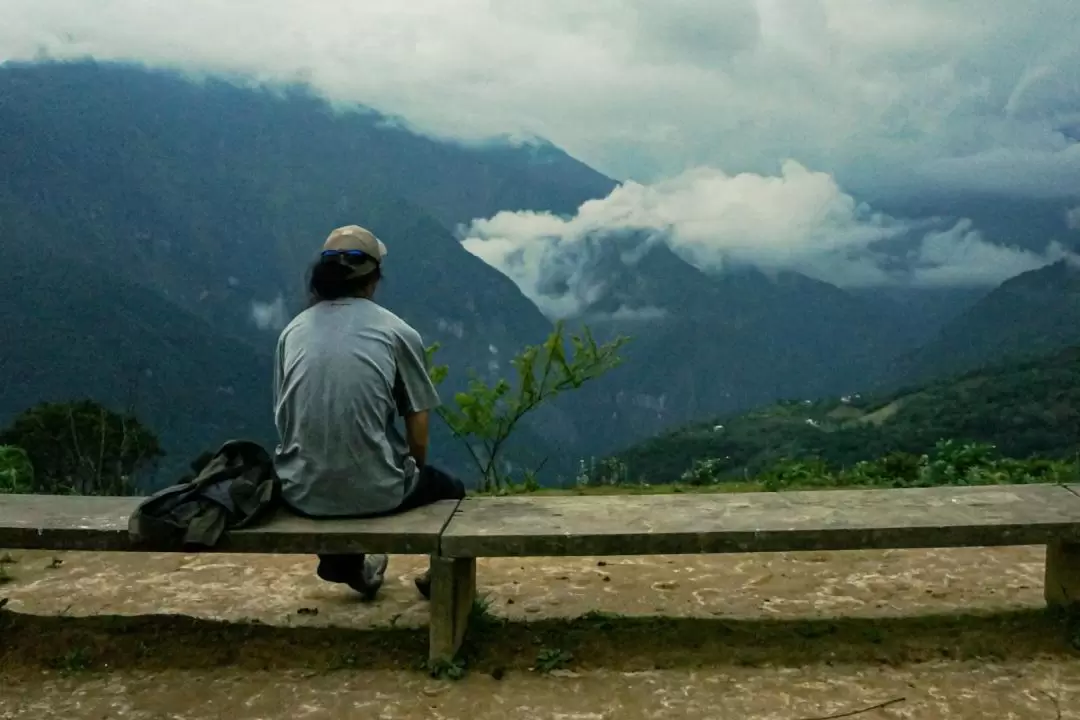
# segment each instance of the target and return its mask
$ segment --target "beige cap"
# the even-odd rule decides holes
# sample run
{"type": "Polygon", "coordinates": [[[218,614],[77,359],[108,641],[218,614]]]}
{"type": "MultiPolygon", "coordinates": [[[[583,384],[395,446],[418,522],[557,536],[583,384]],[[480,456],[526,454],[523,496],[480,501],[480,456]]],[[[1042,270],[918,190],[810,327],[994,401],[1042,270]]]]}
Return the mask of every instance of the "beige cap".
{"type": "Polygon", "coordinates": [[[323,251],[358,251],[367,255],[370,259],[354,266],[354,276],[360,276],[368,274],[378,267],[387,254],[387,249],[384,243],[375,236],[371,231],[356,225],[348,225],[333,230],[324,243],[323,251]]]}

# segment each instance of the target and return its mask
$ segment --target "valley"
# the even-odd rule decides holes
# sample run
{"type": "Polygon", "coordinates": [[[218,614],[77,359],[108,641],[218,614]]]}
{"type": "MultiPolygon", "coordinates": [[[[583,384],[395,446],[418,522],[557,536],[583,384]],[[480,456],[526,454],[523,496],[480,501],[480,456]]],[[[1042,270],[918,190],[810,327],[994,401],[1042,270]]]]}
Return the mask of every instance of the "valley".
{"type": "MultiPolygon", "coordinates": [[[[511,279],[464,248],[459,241],[468,223],[503,212],[545,212],[564,217],[611,192],[617,183],[543,141],[462,145],[421,135],[368,109],[335,109],[302,87],[254,88],[213,79],[196,84],[175,73],[119,64],[80,62],[0,67],[0,151],[7,179],[0,187],[0,260],[10,279],[0,290],[0,320],[21,339],[0,353],[0,367],[12,383],[0,402],[0,425],[36,402],[88,397],[113,407],[130,409],[161,434],[167,452],[156,483],[175,478],[196,455],[236,435],[271,444],[269,357],[279,329],[304,306],[304,275],[325,229],[359,219],[384,237],[392,252],[382,302],[418,328],[452,371],[445,390],[451,397],[474,371],[489,381],[512,375],[511,359],[546,336],[552,323],[511,279]]],[[[543,460],[542,483],[561,484],[572,478],[580,460],[608,456],[679,427],[793,398],[816,400],[894,389],[1015,357],[1049,352],[1080,342],[1073,266],[1064,261],[1010,280],[999,288],[848,290],[792,270],[772,271],[734,262],[721,269],[702,269],[648,232],[596,230],[581,264],[564,267],[577,285],[596,288],[566,320],[572,328],[587,325],[599,338],[630,337],[621,366],[567,398],[558,398],[528,418],[517,441],[532,465],[543,460]]],[[[442,461],[458,473],[469,473],[465,455],[443,426],[435,430],[442,461]]],[[[567,276],[552,278],[545,292],[563,293],[567,276]]]]}

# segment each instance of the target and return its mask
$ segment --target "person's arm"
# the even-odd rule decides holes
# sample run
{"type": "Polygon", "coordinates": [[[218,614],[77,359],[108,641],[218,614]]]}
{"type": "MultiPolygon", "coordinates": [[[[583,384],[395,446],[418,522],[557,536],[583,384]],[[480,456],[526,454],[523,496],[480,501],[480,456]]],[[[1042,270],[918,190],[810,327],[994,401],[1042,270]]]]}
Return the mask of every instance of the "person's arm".
{"type": "Polygon", "coordinates": [[[284,358],[283,354],[284,332],[279,337],[275,349],[273,371],[273,378],[272,399],[275,413],[283,393],[284,373],[284,358]]]}
{"type": "Polygon", "coordinates": [[[410,327],[400,333],[396,354],[397,370],[394,394],[399,413],[405,420],[406,438],[410,452],[419,467],[425,465],[427,460],[429,435],[429,415],[431,410],[439,406],[440,399],[427,371],[424,348],[420,335],[410,327]]]}
{"type": "Polygon", "coordinates": [[[415,460],[418,467],[423,467],[426,463],[429,438],[429,411],[425,410],[410,414],[405,416],[406,439],[408,444],[410,453],[415,460]]]}

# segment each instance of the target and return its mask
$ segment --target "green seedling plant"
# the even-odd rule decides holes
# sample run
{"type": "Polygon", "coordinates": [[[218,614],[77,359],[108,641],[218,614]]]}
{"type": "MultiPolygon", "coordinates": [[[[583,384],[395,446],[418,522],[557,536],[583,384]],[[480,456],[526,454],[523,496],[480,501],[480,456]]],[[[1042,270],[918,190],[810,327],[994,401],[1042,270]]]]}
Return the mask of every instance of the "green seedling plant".
{"type": "MultiPolygon", "coordinates": [[[[529,413],[564,392],[577,389],[613,369],[622,362],[618,352],[629,339],[621,336],[607,343],[597,343],[587,327],[566,339],[564,325],[558,321],[546,341],[539,345],[526,347],[512,360],[517,382],[500,379],[490,384],[472,371],[466,390],[454,394],[453,403],[446,403],[436,411],[456,437],[463,442],[480,476],[480,491],[485,492],[500,492],[508,486],[508,474],[504,469],[503,455],[508,441],[519,424],[529,413]]],[[[427,360],[433,382],[440,385],[450,373],[447,366],[434,364],[434,357],[439,347],[437,343],[427,350],[427,360]]],[[[527,474],[523,486],[538,486],[534,473],[527,474]]]]}

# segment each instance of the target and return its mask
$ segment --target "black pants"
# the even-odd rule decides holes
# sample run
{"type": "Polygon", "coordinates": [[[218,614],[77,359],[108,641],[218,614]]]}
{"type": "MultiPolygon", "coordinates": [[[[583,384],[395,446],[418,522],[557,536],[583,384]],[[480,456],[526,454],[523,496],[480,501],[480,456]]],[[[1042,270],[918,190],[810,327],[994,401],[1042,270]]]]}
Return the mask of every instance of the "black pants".
{"type": "MultiPolygon", "coordinates": [[[[384,515],[391,515],[426,506],[442,500],[460,500],[466,496],[466,489],[461,481],[430,465],[426,465],[420,469],[417,485],[398,507],[384,515]]],[[[318,556],[324,573],[333,576],[347,576],[363,564],[363,555],[351,554],[325,554],[318,556]]]]}

